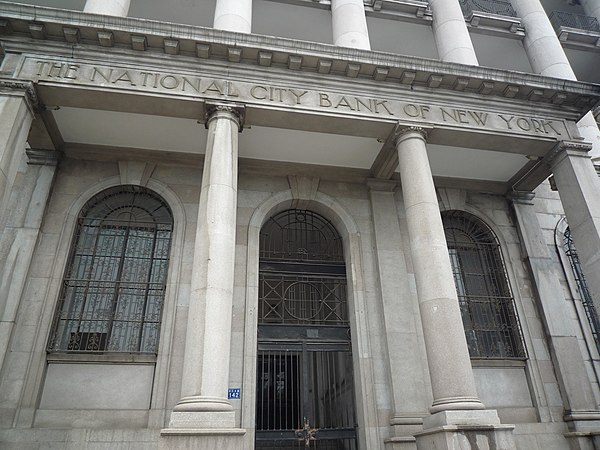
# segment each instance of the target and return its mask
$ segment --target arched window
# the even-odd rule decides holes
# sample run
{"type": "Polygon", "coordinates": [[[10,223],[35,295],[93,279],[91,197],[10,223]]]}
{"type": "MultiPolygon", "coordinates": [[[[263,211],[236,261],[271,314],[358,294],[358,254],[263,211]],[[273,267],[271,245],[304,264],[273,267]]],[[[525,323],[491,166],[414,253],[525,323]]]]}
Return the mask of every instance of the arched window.
{"type": "Polygon", "coordinates": [[[107,189],[90,199],[80,212],[77,223],[49,344],[49,351],[68,352],[104,352],[157,353],[162,307],[164,298],[173,222],[171,211],[163,199],[153,192],[142,187],[126,185],[107,189]]]}
{"type": "Polygon", "coordinates": [[[499,243],[490,228],[476,217],[460,211],[449,211],[442,214],[447,243],[465,331],[470,354],[472,358],[524,358],[525,354],[513,299],[501,255],[499,243]]]}
{"type": "Polygon", "coordinates": [[[586,278],[571,235],[570,229],[567,227],[563,234],[563,247],[570,263],[581,299],[590,327],[596,346],[600,353],[600,339],[599,335],[600,327],[600,322],[597,311],[595,307],[591,293],[587,284],[586,278]]]}

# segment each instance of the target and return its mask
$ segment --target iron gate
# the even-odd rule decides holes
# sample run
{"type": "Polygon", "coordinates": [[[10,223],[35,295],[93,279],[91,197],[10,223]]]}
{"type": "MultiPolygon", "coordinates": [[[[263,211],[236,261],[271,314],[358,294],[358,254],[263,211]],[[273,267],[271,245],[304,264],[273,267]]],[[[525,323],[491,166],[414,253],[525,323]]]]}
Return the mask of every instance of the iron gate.
{"type": "Polygon", "coordinates": [[[350,344],[345,327],[321,327],[315,328],[287,326],[292,333],[285,333],[283,340],[281,327],[268,325],[259,327],[256,433],[256,449],[293,449],[316,448],[323,450],[356,450],[356,444],[352,359],[350,344]],[[294,340],[303,334],[311,337],[301,340],[294,340]]]}
{"type": "Polygon", "coordinates": [[[348,320],[345,268],[341,239],[334,227],[327,219],[307,210],[287,210],[271,218],[261,229],[261,244],[259,288],[256,425],[256,449],[284,450],[314,448],[322,450],[357,450],[354,389],[350,332],[348,320]]]}

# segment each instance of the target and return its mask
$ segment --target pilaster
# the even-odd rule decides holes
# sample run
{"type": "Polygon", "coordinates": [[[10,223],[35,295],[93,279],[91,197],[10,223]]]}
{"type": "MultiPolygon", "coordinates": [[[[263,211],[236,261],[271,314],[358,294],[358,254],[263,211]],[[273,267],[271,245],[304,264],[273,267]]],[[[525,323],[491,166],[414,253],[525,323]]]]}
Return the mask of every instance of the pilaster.
{"type": "Polygon", "coordinates": [[[564,320],[569,314],[553,261],[546,245],[533,202],[534,194],[527,192],[517,192],[510,196],[520,238],[523,255],[528,266],[534,283],[534,287],[540,306],[541,317],[549,343],[551,357],[559,383],[565,407],[565,420],[572,431],[593,430],[600,431],[600,412],[595,402],[592,388],[578,342],[577,337],[570,320],[564,320]]]}
{"type": "Polygon", "coordinates": [[[418,320],[418,308],[415,297],[410,291],[410,284],[405,256],[406,244],[401,232],[394,192],[399,184],[393,180],[368,179],[367,183],[370,193],[371,206],[376,246],[376,257],[382,301],[382,309],[389,364],[389,371],[393,400],[393,411],[390,420],[392,436],[386,443],[388,447],[395,450],[416,449],[416,440],[413,435],[422,429],[423,418],[428,414],[428,406],[431,401],[429,394],[430,388],[426,382],[426,368],[423,363],[424,350],[418,337],[417,328],[421,326],[418,320]]]}
{"type": "Polygon", "coordinates": [[[561,200],[569,227],[571,231],[577,251],[587,277],[588,284],[597,310],[600,310],[600,180],[588,153],[591,146],[582,142],[564,141],[558,143],[552,156],[548,159],[561,200]]]}

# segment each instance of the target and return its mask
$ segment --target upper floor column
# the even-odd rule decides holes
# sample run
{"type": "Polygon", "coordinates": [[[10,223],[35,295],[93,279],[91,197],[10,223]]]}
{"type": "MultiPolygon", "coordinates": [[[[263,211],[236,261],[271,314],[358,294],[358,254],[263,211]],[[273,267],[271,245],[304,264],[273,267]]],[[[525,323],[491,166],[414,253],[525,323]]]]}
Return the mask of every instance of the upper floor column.
{"type": "Polygon", "coordinates": [[[252,0],[217,0],[216,5],[213,26],[216,29],[245,33],[251,33],[252,21],[252,0]]]}
{"type": "Polygon", "coordinates": [[[87,0],[84,8],[84,12],[107,15],[125,17],[128,15],[130,4],[130,0],[87,0]]]}
{"type": "MultiPolygon", "coordinates": [[[[566,56],[561,44],[543,7],[539,0],[510,0],[521,20],[526,32],[523,44],[530,63],[534,72],[546,76],[571,80],[578,80],[566,56]]],[[[592,156],[600,157],[600,132],[591,111],[579,121],[578,128],[585,140],[593,144],[592,156]]],[[[588,0],[588,3],[600,4],[600,0],[588,0]]]]}
{"type": "Polygon", "coordinates": [[[365,13],[363,0],[332,0],[331,5],[332,18],[333,38],[334,45],[338,46],[370,50],[370,43],[365,13]]]}
{"type": "Polygon", "coordinates": [[[595,17],[600,21],[600,0],[580,0],[580,2],[583,7],[586,14],[590,16],[595,17]]]}
{"type": "Polygon", "coordinates": [[[447,62],[452,62],[470,65],[479,65],[475,52],[464,18],[459,2],[456,0],[430,0],[430,5],[433,12],[433,21],[432,25],[437,49],[440,60],[447,62]]]}

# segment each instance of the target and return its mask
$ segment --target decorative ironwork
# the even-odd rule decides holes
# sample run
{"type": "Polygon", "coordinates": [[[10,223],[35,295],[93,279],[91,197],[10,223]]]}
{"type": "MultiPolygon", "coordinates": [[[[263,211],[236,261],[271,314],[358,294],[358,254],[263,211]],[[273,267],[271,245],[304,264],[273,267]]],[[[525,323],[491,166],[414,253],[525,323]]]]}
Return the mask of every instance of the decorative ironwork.
{"type": "Polygon", "coordinates": [[[517,17],[516,12],[509,1],[503,0],[459,0],[459,1],[464,17],[470,16],[474,12],[481,12],[495,14],[510,17],[517,17]]]}
{"type": "Polygon", "coordinates": [[[328,220],[310,211],[302,210],[287,210],[269,219],[261,231],[259,288],[256,435],[255,449],[343,448],[350,450],[357,450],[352,359],[346,295],[347,287],[342,242],[338,232],[328,220]]]}
{"type": "Polygon", "coordinates": [[[581,299],[597,349],[600,353],[600,337],[599,333],[600,327],[600,319],[594,304],[593,299],[586,280],[577,251],[574,245],[573,239],[569,228],[567,228],[563,235],[563,247],[570,262],[581,299]]]}
{"type": "Polygon", "coordinates": [[[48,351],[89,352],[120,352],[157,353],[162,305],[164,297],[173,222],[172,215],[164,200],[145,188],[127,185],[105,190],[91,199],[80,212],[67,267],[48,351]]]}
{"type": "Polygon", "coordinates": [[[596,17],[571,13],[562,11],[554,11],[550,14],[549,18],[555,30],[557,31],[562,27],[566,27],[581,30],[600,33],[600,24],[596,17]]]}
{"type": "Polygon", "coordinates": [[[522,358],[526,356],[521,337],[520,328],[498,241],[490,229],[480,220],[474,216],[460,211],[449,211],[442,214],[447,243],[465,331],[470,354],[472,358],[522,358]]]}

